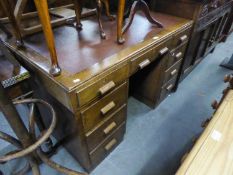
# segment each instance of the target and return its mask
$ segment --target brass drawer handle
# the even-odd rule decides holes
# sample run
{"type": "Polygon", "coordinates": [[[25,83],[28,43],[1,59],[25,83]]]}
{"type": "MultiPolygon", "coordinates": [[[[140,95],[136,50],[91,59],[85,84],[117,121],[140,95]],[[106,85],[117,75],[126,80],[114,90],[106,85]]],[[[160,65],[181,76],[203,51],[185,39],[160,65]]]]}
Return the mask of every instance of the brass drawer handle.
{"type": "Polygon", "coordinates": [[[178,59],[182,57],[183,53],[182,55],[182,52],[178,52],[180,53],[177,53],[175,57],[178,59]]]}
{"type": "Polygon", "coordinates": [[[160,56],[162,56],[166,54],[167,52],[168,54],[169,49],[166,47],[162,49],[159,51],[160,56]]]}
{"type": "Polygon", "coordinates": [[[147,59],[145,60],[139,64],[140,69],[142,69],[149,65],[151,63],[149,59],[147,59]]]}
{"type": "Polygon", "coordinates": [[[188,36],[186,35],[184,35],[180,37],[180,39],[181,43],[185,42],[188,38],[188,36]]]}
{"type": "Polygon", "coordinates": [[[107,135],[118,125],[114,122],[113,122],[103,130],[104,134],[107,135]]]}
{"type": "Polygon", "coordinates": [[[102,115],[106,115],[109,111],[111,111],[116,105],[113,101],[111,102],[101,109],[101,111],[102,115]]]}
{"type": "Polygon", "coordinates": [[[110,82],[103,86],[99,89],[100,94],[103,95],[105,94],[114,88],[116,85],[113,81],[110,81],[110,82]]]}
{"type": "Polygon", "coordinates": [[[169,85],[166,89],[167,91],[171,91],[173,89],[174,85],[173,84],[169,85]]]}
{"type": "Polygon", "coordinates": [[[109,151],[116,145],[117,141],[116,139],[113,139],[103,148],[107,151],[109,151]]]}

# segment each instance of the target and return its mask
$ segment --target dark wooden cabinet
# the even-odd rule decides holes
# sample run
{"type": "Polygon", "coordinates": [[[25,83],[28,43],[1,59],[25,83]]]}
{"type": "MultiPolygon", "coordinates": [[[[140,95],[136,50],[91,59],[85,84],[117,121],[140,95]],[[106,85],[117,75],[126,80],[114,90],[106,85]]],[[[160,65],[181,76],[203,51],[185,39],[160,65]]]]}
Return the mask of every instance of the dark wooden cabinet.
{"type": "Polygon", "coordinates": [[[180,74],[181,80],[192,71],[193,68],[208,54],[213,51],[215,47],[226,35],[226,28],[229,24],[229,20],[232,15],[232,6],[233,2],[230,0],[211,0],[207,1],[182,0],[158,0],[154,2],[150,1],[155,10],[178,16],[193,19],[194,21],[194,26],[192,30],[192,33],[188,48],[186,52],[185,57],[182,64],[182,70],[180,74]]]}

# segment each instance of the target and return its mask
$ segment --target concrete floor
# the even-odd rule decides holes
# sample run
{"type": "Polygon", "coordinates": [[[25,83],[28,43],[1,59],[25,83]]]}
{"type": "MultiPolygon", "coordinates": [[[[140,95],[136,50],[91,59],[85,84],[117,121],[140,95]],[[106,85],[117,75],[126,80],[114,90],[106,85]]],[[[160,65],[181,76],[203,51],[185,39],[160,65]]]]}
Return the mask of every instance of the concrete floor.
{"type": "MultiPolygon", "coordinates": [[[[219,44],[213,54],[208,55],[206,59],[199,64],[191,74],[181,83],[177,92],[171,95],[156,109],[152,110],[143,104],[131,97],[128,103],[128,110],[127,131],[123,142],[90,174],[94,175],[170,175],[175,173],[180,164],[180,159],[185,152],[191,148],[192,142],[192,138],[200,134],[202,130],[201,125],[202,121],[211,116],[212,112],[210,105],[213,99],[220,99],[222,91],[226,86],[223,82],[224,75],[233,72],[218,66],[225,57],[230,57],[233,52],[233,35],[231,35],[226,43],[219,44]]],[[[78,163],[67,153],[65,149],[62,149],[52,158],[57,162],[75,170],[82,170],[78,163]]],[[[4,165],[0,165],[0,169],[7,175],[11,172],[19,168],[24,161],[20,160],[16,160],[4,165]]],[[[43,175],[57,175],[60,174],[42,164],[41,171],[43,175]]],[[[1,115],[1,121],[0,126],[1,130],[13,133],[1,115]]],[[[0,155],[11,149],[7,143],[0,141],[0,155]]],[[[25,109],[21,106],[19,110],[25,114],[25,109]]]]}

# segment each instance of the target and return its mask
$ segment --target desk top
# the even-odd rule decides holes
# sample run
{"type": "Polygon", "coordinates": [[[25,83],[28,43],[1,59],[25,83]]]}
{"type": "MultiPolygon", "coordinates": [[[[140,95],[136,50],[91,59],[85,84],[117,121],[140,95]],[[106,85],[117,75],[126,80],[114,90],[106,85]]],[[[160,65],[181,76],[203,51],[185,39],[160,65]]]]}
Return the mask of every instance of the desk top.
{"type": "MultiPolygon", "coordinates": [[[[38,70],[44,75],[67,91],[71,91],[76,88],[81,84],[97,74],[102,72],[125,61],[130,57],[147,48],[160,42],[178,30],[181,30],[192,24],[192,21],[185,19],[172,16],[165,14],[152,12],[152,15],[158,20],[164,24],[165,28],[161,29],[151,25],[141,14],[136,15],[132,25],[128,32],[125,34],[126,42],[123,46],[116,43],[116,21],[110,22],[112,21],[103,20],[103,26],[107,36],[107,40],[101,40],[98,31],[98,24],[95,17],[93,17],[83,20],[83,29],[81,32],[77,32],[75,28],[67,26],[58,27],[54,29],[55,40],[59,64],[62,69],[62,74],[57,77],[52,77],[49,73],[50,64],[49,53],[45,43],[44,37],[42,33],[35,34],[24,39],[26,45],[26,49],[17,49],[13,41],[5,39],[4,44],[21,57],[23,62],[28,65],[30,65],[33,70],[38,70]]],[[[4,37],[0,32],[0,37],[4,37]]]]}
{"type": "Polygon", "coordinates": [[[232,130],[233,126],[233,90],[230,90],[218,109],[215,114],[213,118],[196,144],[176,174],[179,175],[221,175],[228,175],[233,174],[233,134],[232,130]]]}

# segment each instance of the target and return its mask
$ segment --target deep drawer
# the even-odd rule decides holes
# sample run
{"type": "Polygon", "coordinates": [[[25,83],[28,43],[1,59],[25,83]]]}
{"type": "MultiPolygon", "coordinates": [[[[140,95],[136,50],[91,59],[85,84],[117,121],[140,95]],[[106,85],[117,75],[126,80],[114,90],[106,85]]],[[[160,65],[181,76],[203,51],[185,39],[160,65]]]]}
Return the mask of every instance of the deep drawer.
{"type": "Polygon", "coordinates": [[[123,139],[125,133],[126,127],[125,123],[123,123],[115,132],[100,145],[94,150],[90,153],[90,158],[92,162],[93,166],[95,166],[99,164],[102,160],[116,148],[123,139]]]}
{"type": "Polygon", "coordinates": [[[171,79],[175,77],[177,77],[178,73],[179,72],[182,60],[181,58],[178,62],[167,70],[165,72],[164,83],[166,83],[171,79]]]}
{"type": "Polygon", "coordinates": [[[148,51],[144,54],[132,59],[131,58],[130,65],[130,75],[131,75],[140,70],[144,68],[150,64],[150,63],[156,59],[156,58],[165,56],[169,53],[170,45],[170,41],[171,40],[160,43],[159,45],[152,49],[148,51]]]}
{"type": "Polygon", "coordinates": [[[83,90],[77,92],[77,94],[79,106],[80,107],[89,102],[95,99],[99,99],[113,90],[118,86],[124,81],[127,79],[128,75],[128,66],[126,65],[122,67],[113,72],[94,83],[83,90]]]}
{"type": "Polygon", "coordinates": [[[89,107],[82,111],[81,112],[82,119],[85,133],[86,133],[92,129],[101,122],[109,117],[123,105],[126,103],[127,103],[128,93],[128,84],[129,83],[125,82],[120,87],[116,89],[100,100],[96,102],[89,107]]]}
{"type": "Polygon", "coordinates": [[[176,80],[177,80],[177,76],[175,77],[165,84],[162,88],[162,90],[160,96],[160,102],[166,98],[172,91],[175,86],[176,80]]]}
{"type": "Polygon", "coordinates": [[[101,124],[91,131],[86,134],[86,136],[88,147],[90,152],[95,148],[105,139],[110,135],[117,130],[117,129],[122,123],[126,121],[127,112],[127,108],[125,103],[121,108],[114,113],[108,120],[104,120],[101,124]]]}
{"type": "Polygon", "coordinates": [[[172,48],[176,48],[189,41],[190,33],[191,32],[191,28],[187,28],[189,29],[185,29],[185,30],[178,33],[174,35],[172,43],[172,48]]]}

